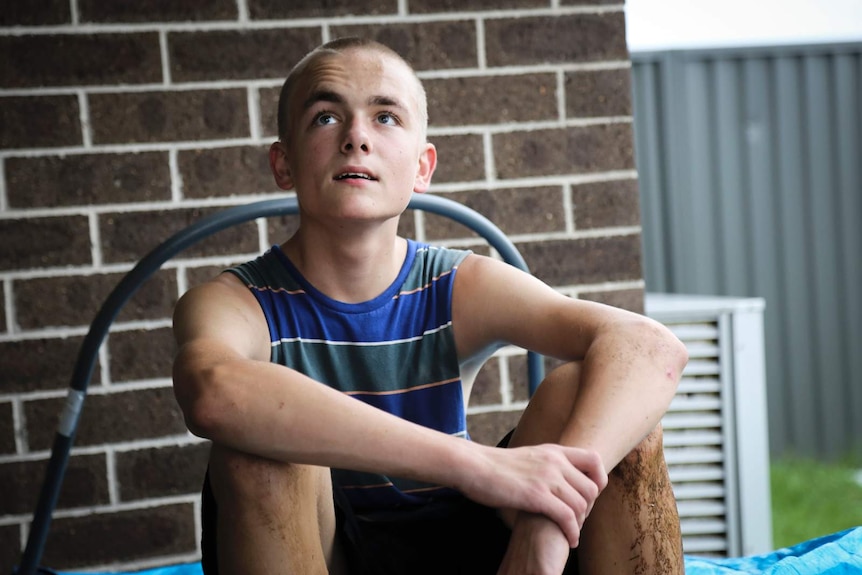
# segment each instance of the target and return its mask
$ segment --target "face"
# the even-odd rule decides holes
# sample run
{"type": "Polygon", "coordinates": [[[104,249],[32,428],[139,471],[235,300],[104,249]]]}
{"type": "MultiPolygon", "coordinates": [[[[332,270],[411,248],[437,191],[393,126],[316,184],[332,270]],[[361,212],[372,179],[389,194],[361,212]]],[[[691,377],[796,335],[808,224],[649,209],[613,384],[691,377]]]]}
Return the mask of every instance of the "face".
{"type": "Polygon", "coordinates": [[[391,56],[373,50],[352,49],[345,52],[324,55],[311,62],[297,82],[289,103],[289,126],[286,141],[273,144],[269,155],[276,181],[281,188],[296,191],[304,218],[312,217],[366,220],[392,218],[403,212],[412,191],[424,192],[428,187],[436,162],[436,151],[425,139],[416,78],[406,64],[391,56]]]}

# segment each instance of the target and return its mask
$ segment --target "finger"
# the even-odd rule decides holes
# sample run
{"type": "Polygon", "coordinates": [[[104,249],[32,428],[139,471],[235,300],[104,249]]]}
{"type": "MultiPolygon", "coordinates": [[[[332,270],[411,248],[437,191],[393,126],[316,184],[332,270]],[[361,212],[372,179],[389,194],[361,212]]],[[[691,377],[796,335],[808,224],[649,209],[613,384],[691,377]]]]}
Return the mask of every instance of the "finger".
{"type": "Polygon", "coordinates": [[[556,523],[565,535],[570,547],[574,548],[578,546],[582,521],[579,521],[573,509],[568,505],[564,504],[561,499],[555,498],[553,504],[547,509],[542,511],[542,513],[556,523]]]}

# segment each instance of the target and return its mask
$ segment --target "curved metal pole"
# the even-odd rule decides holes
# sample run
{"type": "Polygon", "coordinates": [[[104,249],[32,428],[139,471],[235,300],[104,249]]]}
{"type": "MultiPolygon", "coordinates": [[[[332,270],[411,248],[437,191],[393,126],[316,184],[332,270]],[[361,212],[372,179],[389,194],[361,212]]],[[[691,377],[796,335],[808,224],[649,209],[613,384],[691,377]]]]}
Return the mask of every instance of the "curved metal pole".
{"type": "MultiPolygon", "coordinates": [[[[202,218],[193,224],[171,236],[146,255],[123,277],[99,309],[80,348],[73,371],[66,403],[61,415],[22,561],[15,573],[19,575],[33,575],[37,573],[46,542],[51,521],[67,466],[81,412],[100,347],[119,311],[147,279],[160,269],[163,264],[181,252],[202,240],[224,229],[258,218],[298,213],[298,202],[294,196],[251,203],[226,209],[202,218]]],[[[449,217],[478,233],[509,263],[529,273],[525,262],[513,244],[497,226],[477,212],[452,200],[439,196],[414,194],[407,208],[418,209],[449,217]]],[[[542,357],[530,351],[528,355],[528,372],[531,395],[543,377],[542,357]]]]}

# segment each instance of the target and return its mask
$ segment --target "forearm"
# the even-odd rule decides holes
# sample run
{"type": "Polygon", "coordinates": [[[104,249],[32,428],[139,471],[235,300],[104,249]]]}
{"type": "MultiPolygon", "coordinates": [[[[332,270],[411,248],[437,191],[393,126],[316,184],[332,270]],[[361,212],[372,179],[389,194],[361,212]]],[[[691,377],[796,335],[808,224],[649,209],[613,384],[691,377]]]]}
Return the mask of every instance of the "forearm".
{"type": "Polygon", "coordinates": [[[611,469],[658,425],[676,391],[687,356],[683,345],[659,325],[638,325],[634,329],[611,331],[595,339],[583,361],[579,389],[572,414],[562,434],[561,443],[597,450],[607,470],[611,469]]]}
{"type": "Polygon", "coordinates": [[[317,382],[295,371],[271,363],[242,360],[221,361],[204,372],[192,375],[180,373],[175,374],[177,393],[190,429],[197,434],[237,450],[276,460],[376,472],[455,486],[459,479],[452,474],[453,468],[462,469],[470,446],[468,442],[416,425],[379,410],[317,382]]]}

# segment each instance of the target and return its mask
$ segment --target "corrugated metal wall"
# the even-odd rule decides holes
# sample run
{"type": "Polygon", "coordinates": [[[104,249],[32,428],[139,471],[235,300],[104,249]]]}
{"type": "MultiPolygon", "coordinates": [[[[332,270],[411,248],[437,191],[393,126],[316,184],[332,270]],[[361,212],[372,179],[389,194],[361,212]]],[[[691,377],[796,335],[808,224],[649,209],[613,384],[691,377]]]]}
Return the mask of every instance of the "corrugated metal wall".
{"type": "Polygon", "coordinates": [[[659,292],[763,297],[766,301],[765,319],[770,443],[772,455],[796,453],[827,458],[862,449],[862,151],[862,44],[748,48],[632,54],[636,149],[642,202],[645,276],[648,291],[659,292]]]}

